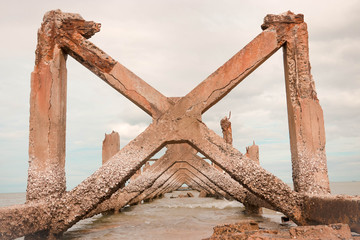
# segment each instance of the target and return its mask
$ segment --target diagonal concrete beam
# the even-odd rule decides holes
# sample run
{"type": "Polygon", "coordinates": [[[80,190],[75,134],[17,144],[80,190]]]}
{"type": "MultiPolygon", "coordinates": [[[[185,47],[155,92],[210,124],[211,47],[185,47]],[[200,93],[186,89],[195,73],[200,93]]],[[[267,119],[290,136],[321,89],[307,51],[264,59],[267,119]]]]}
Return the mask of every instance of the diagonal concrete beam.
{"type": "Polygon", "coordinates": [[[165,154],[155,163],[149,167],[148,171],[143,173],[139,178],[132,182],[123,189],[119,190],[120,194],[115,194],[108,200],[99,205],[97,210],[95,212],[99,213],[103,211],[107,211],[111,209],[119,209],[125,205],[126,205],[130,198],[137,196],[143,191],[146,191],[135,199],[132,203],[141,201],[154,190],[149,186],[162,174],[167,171],[173,162],[181,160],[181,163],[185,161],[211,182],[235,199],[243,203],[251,203],[255,205],[272,208],[269,204],[253,196],[250,197],[248,192],[237,182],[231,178],[228,174],[219,172],[194,153],[196,153],[192,147],[187,144],[175,144],[167,146],[170,147],[165,154]]]}
{"type": "MultiPolygon", "coordinates": [[[[145,191],[154,191],[164,182],[178,170],[178,168],[182,166],[183,162],[169,161],[165,161],[165,158],[161,158],[149,168],[147,172],[145,172],[132,182],[131,182],[125,187],[117,192],[109,199],[100,204],[97,208],[87,215],[88,218],[96,214],[114,209],[117,211],[129,203],[133,199],[140,195],[145,191]]],[[[164,157],[168,155],[165,154],[164,157]]]]}
{"type": "Polygon", "coordinates": [[[208,128],[202,123],[196,123],[197,126],[193,128],[199,130],[183,138],[191,139],[191,145],[195,147],[198,151],[225,170],[229,175],[258,197],[264,200],[279,211],[290,217],[296,222],[300,224],[305,224],[301,214],[301,204],[303,200],[302,195],[291,190],[289,186],[288,186],[275,176],[268,172],[252,160],[243,155],[237,150],[227,143],[219,136],[208,128]]]}
{"type": "Polygon", "coordinates": [[[172,101],[163,95],[136,75],[89,41],[78,31],[74,30],[69,27],[74,24],[72,21],[64,21],[59,27],[59,33],[56,39],[57,43],[70,55],[116,90],[138,106],[152,117],[158,117],[160,113],[164,112],[172,105],[172,101]]]}
{"type": "MultiPolygon", "coordinates": [[[[221,195],[225,197],[226,197],[226,194],[220,189],[201,175],[197,175],[198,171],[193,168],[189,165],[188,164],[184,165],[182,173],[186,174],[187,177],[193,181],[201,188],[206,190],[212,194],[215,195],[221,195]]],[[[156,197],[157,195],[162,194],[169,191],[167,188],[169,186],[171,190],[175,189],[171,186],[173,185],[175,181],[175,187],[176,185],[177,187],[175,190],[182,185],[183,183],[182,181],[179,187],[177,185],[177,181],[175,178],[174,182],[171,182],[171,180],[169,180],[165,183],[163,187],[157,190],[153,193],[143,199],[151,199],[156,197]]]]}
{"type": "Polygon", "coordinates": [[[203,113],[219,101],[225,96],[245,78],[265,61],[284,44],[284,40],[278,41],[279,37],[274,29],[269,29],[261,33],[228,61],[203,81],[182,99],[184,112],[188,110],[192,111],[196,113],[199,112],[203,113]]]}

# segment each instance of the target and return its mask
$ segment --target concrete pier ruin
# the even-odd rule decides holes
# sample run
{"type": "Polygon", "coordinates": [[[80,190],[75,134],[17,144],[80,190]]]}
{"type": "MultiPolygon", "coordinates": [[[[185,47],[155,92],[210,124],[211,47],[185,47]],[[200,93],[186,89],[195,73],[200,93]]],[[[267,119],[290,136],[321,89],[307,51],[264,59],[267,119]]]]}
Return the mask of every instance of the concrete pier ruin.
{"type": "Polygon", "coordinates": [[[342,223],[348,224],[352,231],[360,232],[360,197],[332,196],[330,192],[326,158],[324,121],[322,109],[319,103],[310,69],[307,26],[302,15],[289,12],[279,15],[267,15],[262,26],[263,31],[228,61],[186,95],[180,98],[166,97],[92,43],[88,39],[100,30],[101,24],[85,20],[78,14],[63,13],[59,9],[46,13],[38,33],[35,67],[31,77],[29,155],[28,182],[26,204],[0,208],[0,239],[11,239],[22,236],[28,239],[51,239],[57,237],[80,220],[100,212],[112,210],[117,211],[127,204],[134,204],[151,199],[178,188],[184,183],[197,190],[232,198],[238,201],[258,207],[267,207],[283,213],[298,225],[308,225],[342,223]],[[66,61],[68,54],[151,116],[153,121],[144,131],[120,150],[110,150],[101,167],[72,190],[66,192],[65,165],[66,98],[66,61]],[[208,128],[202,121],[201,115],[223,98],[253,71],[280,49],[283,48],[284,58],[285,80],[294,190],[271,173],[259,166],[256,145],[248,148],[247,154],[243,154],[232,146],[229,136],[223,138],[208,128]],[[148,161],[163,147],[167,147],[167,153],[126,185],[123,185],[148,161]],[[213,167],[196,153],[201,154],[218,166],[224,173],[213,167]]]}

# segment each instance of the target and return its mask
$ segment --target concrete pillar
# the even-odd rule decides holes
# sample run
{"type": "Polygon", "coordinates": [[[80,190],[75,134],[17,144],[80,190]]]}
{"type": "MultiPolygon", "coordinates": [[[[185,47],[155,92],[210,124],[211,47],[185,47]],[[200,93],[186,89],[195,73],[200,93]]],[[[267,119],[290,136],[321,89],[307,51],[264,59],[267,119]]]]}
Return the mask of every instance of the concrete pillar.
{"type": "Polygon", "coordinates": [[[65,171],[65,147],[66,113],[67,74],[66,65],[66,55],[54,41],[56,33],[54,25],[56,14],[52,11],[44,16],[44,20],[38,32],[38,43],[36,51],[36,64],[31,76],[30,115],[29,152],[29,165],[28,174],[27,193],[26,197],[27,201],[41,199],[50,195],[60,195],[65,192],[66,188],[65,171]]]}
{"type": "Polygon", "coordinates": [[[102,150],[102,164],[104,164],[113,156],[120,150],[120,137],[118,133],[119,132],[111,131],[113,132],[109,134],[105,134],[105,137],[103,141],[102,150]]]}
{"type": "Polygon", "coordinates": [[[253,144],[252,146],[248,146],[246,149],[246,156],[251,159],[255,162],[259,164],[260,163],[259,160],[259,149],[258,144],[257,146],[253,140],[253,144]]]}
{"type": "MultiPolygon", "coordinates": [[[[103,141],[102,148],[102,164],[104,164],[112,157],[118,152],[120,151],[120,137],[118,132],[113,131],[109,134],[105,134],[105,137],[103,141]]],[[[122,184],[120,188],[121,188],[125,187],[125,183],[123,184],[122,184]]]]}
{"type": "Polygon", "coordinates": [[[229,118],[225,116],[223,119],[221,119],[220,123],[223,135],[224,140],[229,144],[232,144],[233,141],[232,136],[232,132],[231,123],[229,119],[230,119],[230,115],[229,118]]]}
{"type": "MultiPolygon", "coordinates": [[[[314,81],[311,72],[311,68],[309,60],[308,35],[306,22],[300,21],[300,23],[296,23],[291,31],[286,32],[286,43],[283,49],[286,86],[287,104],[292,162],[294,190],[300,192],[310,194],[325,194],[330,193],[325,146],[325,134],[323,112],[318,100],[314,81]]],[[[295,16],[288,13],[287,15],[269,15],[265,18],[264,23],[270,25],[272,24],[287,23],[289,17],[295,16]]],[[[289,25],[285,24],[277,29],[281,29],[289,25]]]]}
{"type": "MultiPolygon", "coordinates": [[[[221,118],[220,124],[225,142],[229,144],[232,144],[233,141],[232,136],[232,132],[231,123],[229,119],[230,119],[230,116],[228,117],[225,116],[222,120],[221,118]]],[[[219,166],[214,163],[211,164],[217,169],[221,171],[223,171],[219,166]]]]}
{"type": "MultiPolygon", "coordinates": [[[[259,159],[259,149],[258,144],[257,146],[253,140],[253,145],[246,147],[246,156],[258,164],[260,164],[259,159]]],[[[249,197],[249,193],[248,191],[246,199],[243,203],[247,212],[257,214],[261,214],[262,212],[262,208],[257,205],[252,204],[248,201],[247,201],[249,197]]]]}
{"type": "Polygon", "coordinates": [[[143,171],[144,172],[151,166],[149,161],[147,161],[144,165],[142,172],[143,171]]]}

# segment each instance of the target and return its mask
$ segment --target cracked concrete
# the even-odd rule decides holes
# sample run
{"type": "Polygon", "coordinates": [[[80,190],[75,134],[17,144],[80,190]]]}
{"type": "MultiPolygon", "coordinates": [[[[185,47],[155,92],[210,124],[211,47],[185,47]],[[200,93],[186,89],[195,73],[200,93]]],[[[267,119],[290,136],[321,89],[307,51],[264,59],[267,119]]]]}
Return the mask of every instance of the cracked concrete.
{"type": "MultiPolygon", "coordinates": [[[[310,70],[306,25],[301,14],[296,15],[290,12],[279,15],[269,15],[264,18],[263,31],[233,57],[185,96],[180,98],[167,98],[93,44],[87,39],[100,30],[100,24],[83,20],[79,14],[62,13],[59,9],[45,14],[43,24],[39,30],[35,67],[32,76],[30,104],[29,168],[27,194],[27,204],[0,209],[0,237],[6,239],[27,235],[27,239],[40,239],[56,237],[83,218],[118,191],[129,178],[156,153],[166,145],[186,142],[217,165],[236,182],[262,201],[286,215],[299,225],[326,223],[337,221],[349,224],[353,231],[359,231],[360,221],[360,199],[345,197],[331,200],[327,173],[323,116],[310,70]],[[250,152],[244,155],[207,127],[201,120],[201,115],[225,96],[246,77],[281,47],[284,49],[286,89],[288,110],[289,129],[295,192],[278,178],[264,169],[250,158],[250,152]],[[66,61],[67,53],[74,58],[151,116],[154,120],[142,133],[114,155],[94,173],[69,192],[65,192],[65,171],[66,93],[66,61]],[[331,211],[331,218],[326,207],[329,202],[336,206],[341,206],[342,211],[331,211]],[[33,206],[40,198],[39,209],[35,210],[33,206]],[[8,222],[12,213],[16,222],[8,222]]],[[[187,169],[178,168],[179,175],[162,187],[163,191],[147,196],[151,198],[176,188],[182,180],[196,189],[206,188],[199,177],[187,169]]],[[[220,187],[208,178],[210,185],[225,192],[225,187],[220,187]]],[[[216,192],[207,185],[207,192],[216,192]]],[[[148,188],[156,181],[151,179],[148,188]]]]}

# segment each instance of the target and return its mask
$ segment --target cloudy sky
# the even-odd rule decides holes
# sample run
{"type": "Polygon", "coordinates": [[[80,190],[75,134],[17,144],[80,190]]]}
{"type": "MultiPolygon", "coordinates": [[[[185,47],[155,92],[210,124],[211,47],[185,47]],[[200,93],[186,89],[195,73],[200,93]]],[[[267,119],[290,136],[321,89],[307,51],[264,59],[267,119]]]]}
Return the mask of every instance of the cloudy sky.
{"type": "MultiPolygon", "coordinates": [[[[0,57],[0,192],[24,192],[26,187],[28,160],[28,135],[30,76],[34,66],[37,30],[45,12],[54,9],[81,14],[84,19],[102,23],[102,30],[90,39],[95,44],[161,92],[167,96],[183,96],[213,72],[261,32],[260,26],[265,15],[269,13],[277,14],[290,10],[296,13],[303,13],[309,29],[310,61],[319,99],[324,111],[326,132],[329,175],[331,181],[360,181],[360,50],[360,1],[353,0],[341,1],[246,1],[242,0],[226,1],[160,1],[49,1],[0,1],[1,52],[0,57]]],[[[71,189],[97,169],[101,163],[101,146],[105,132],[119,131],[122,147],[141,132],[152,121],[149,116],[70,57],[67,62],[68,70],[67,150],[66,155],[67,186],[71,189]]],[[[291,182],[291,168],[282,57],[281,49],[227,96],[203,115],[203,120],[212,129],[221,135],[219,120],[231,111],[234,144],[242,153],[253,140],[260,146],[260,161],[262,166],[287,182],[291,182]]]]}

